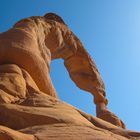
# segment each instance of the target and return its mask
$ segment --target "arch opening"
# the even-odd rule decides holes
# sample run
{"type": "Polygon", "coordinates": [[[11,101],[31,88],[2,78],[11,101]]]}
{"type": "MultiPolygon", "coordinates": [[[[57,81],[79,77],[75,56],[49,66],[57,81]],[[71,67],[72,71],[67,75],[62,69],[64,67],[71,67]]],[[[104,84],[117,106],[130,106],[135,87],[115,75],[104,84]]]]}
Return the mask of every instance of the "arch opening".
{"type": "Polygon", "coordinates": [[[55,88],[59,98],[63,101],[64,101],[68,103],[85,112],[86,112],[95,116],[95,112],[96,112],[94,103],[93,102],[93,96],[88,92],[82,90],[76,86],[74,82],[70,79],[69,75],[63,63],[63,60],[61,59],[56,59],[52,61],[50,67],[50,76],[53,84],[55,88]]]}

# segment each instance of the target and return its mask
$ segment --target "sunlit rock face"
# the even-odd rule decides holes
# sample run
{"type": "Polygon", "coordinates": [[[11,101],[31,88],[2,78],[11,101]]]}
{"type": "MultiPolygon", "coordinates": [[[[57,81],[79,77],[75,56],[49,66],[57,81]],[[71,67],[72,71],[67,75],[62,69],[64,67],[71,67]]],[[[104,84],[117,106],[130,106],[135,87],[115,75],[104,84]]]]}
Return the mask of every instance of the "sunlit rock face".
{"type": "Polygon", "coordinates": [[[105,91],[105,87],[95,64],[85,49],[80,41],[70,30],[61,18],[55,14],[49,13],[42,17],[31,17],[20,21],[15,24],[14,27],[6,32],[0,34],[0,140],[100,140],[136,140],[140,139],[140,133],[126,130],[123,122],[114,114],[107,109],[107,101],[105,91]],[[97,117],[92,116],[83,112],[68,104],[58,99],[56,91],[50,79],[50,63],[52,59],[62,58],[71,78],[78,87],[91,93],[94,97],[94,102],[97,106],[96,109],[97,117]]]}

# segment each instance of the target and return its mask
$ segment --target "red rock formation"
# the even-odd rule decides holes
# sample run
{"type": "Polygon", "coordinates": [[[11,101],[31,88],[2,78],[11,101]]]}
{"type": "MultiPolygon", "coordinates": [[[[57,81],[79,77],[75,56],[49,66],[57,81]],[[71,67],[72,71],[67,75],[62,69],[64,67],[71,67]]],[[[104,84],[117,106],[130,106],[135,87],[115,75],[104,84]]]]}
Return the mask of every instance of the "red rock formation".
{"type": "Polygon", "coordinates": [[[68,27],[60,17],[54,14],[50,13],[42,17],[31,17],[17,22],[12,29],[4,33],[0,34],[0,126],[0,140],[63,140],[71,140],[69,139],[78,140],[95,140],[99,139],[104,140],[112,140],[119,139],[117,140],[139,139],[140,133],[126,130],[122,121],[114,114],[107,109],[107,100],[105,96],[105,87],[95,64],[87,52],[78,38],[70,31],[68,27]],[[77,109],[70,105],[59,100],[56,92],[51,81],[49,72],[51,60],[58,58],[62,58],[71,78],[78,87],[91,93],[94,97],[94,101],[97,107],[97,118],[87,114],[77,109]]]}

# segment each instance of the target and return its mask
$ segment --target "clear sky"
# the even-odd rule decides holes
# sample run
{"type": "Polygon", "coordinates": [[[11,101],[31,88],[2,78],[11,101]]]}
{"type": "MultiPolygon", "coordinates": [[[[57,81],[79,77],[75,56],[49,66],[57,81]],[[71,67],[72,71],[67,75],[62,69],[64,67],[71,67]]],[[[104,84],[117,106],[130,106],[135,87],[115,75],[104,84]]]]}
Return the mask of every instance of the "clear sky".
{"type": "MultiPolygon", "coordinates": [[[[116,113],[126,124],[127,128],[130,129],[140,131],[140,0],[0,0],[0,32],[6,31],[8,29],[16,22],[21,19],[26,17],[38,15],[43,15],[48,12],[54,12],[63,17],[64,20],[71,29],[80,39],[94,60],[95,60],[99,70],[106,85],[107,97],[109,100],[109,109],[116,113]]],[[[92,96],[88,93],[83,91],[76,87],[74,83],[70,79],[66,70],[63,65],[63,60],[54,60],[51,65],[51,77],[60,98],[65,101],[77,107],[90,114],[95,115],[95,107],[93,104],[93,100],[92,96]]]]}

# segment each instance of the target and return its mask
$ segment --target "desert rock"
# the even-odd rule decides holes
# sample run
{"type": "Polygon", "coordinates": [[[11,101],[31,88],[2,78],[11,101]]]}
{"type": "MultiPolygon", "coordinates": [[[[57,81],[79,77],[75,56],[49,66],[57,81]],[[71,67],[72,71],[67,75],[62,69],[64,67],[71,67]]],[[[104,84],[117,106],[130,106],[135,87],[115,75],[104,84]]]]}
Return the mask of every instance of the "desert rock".
{"type": "Polygon", "coordinates": [[[113,113],[107,109],[107,103],[105,87],[104,83],[97,68],[95,63],[90,56],[80,41],[59,16],[50,12],[44,16],[40,17],[37,16],[24,19],[18,22],[8,31],[0,34],[0,126],[0,140],[63,140],[99,140],[97,139],[106,140],[129,140],[127,139],[136,140],[140,139],[140,133],[126,130],[123,122],[113,113]],[[87,114],[64,102],[59,99],[50,77],[50,63],[53,59],[64,58],[64,64],[68,71],[71,79],[73,80],[78,87],[91,93],[94,97],[94,102],[96,105],[96,109],[97,117],[87,114]]]}

